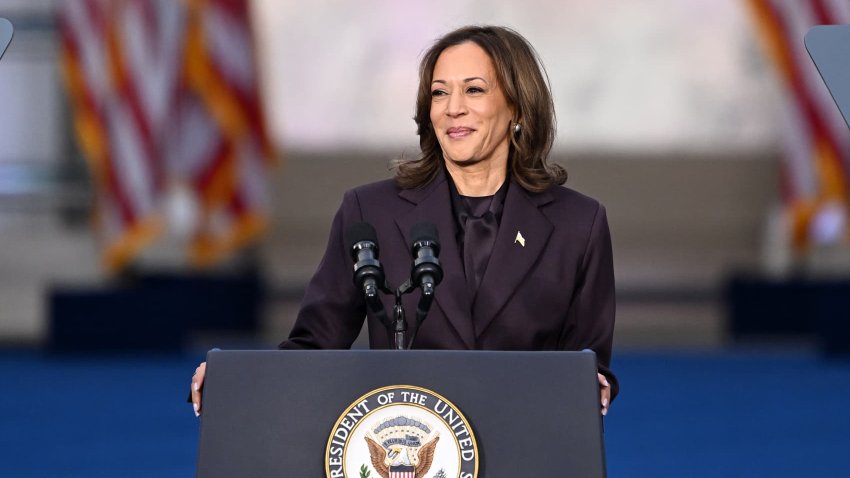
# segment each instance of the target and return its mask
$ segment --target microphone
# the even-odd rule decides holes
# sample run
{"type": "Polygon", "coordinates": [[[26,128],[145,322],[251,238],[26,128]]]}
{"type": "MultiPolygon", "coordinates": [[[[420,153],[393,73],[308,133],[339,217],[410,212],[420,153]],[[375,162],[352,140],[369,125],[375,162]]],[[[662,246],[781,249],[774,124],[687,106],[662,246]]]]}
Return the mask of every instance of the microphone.
{"type": "Polygon", "coordinates": [[[429,222],[422,222],[413,226],[411,233],[413,240],[412,250],[414,261],[410,280],[413,287],[420,287],[422,292],[416,309],[416,327],[407,346],[408,349],[412,348],[419,330],[429,311],[434,298],[435,287],[440,283],[443,277],[443,272],[438,257],[440,248],[436,226],[429,222]]]}
{"type": "Polygon", "coordinates": [[[432,295],[436,286],[442,281],[443,273],[438,257],[440,248],[436,226],[429,222],[422,222],[413,226],[410,233],[413,238],[412,252],[415,259],[413,265],[411,277],[414,287],[421,287],[423,295],[432,295]]]}
{"type": "Polygon", "coordinates": [[[378,259],[379,251],[377,235],[373,226],[365,222],[359,222],[348,227],[345,233],[345,240],[354,262],[354,272],[353,279],[355,284],[362,292],[365,298],[367,310],[373,314],[387,329],[388,337],[388,343],[392,343],[391,321],[378,294],[379,291],[390,292],[386,283],[384,270],[378,259]]]}
{"type": "Polygon", "coordinates": [[[352,225],[346,230],[345,238],[354,263],[354,282],[357,287],[362,290],[367,299],[376,298],[379,290],[385,288],[385,276],[383,268],[378,259],[379,251],[377,236],[373,226],[365,222],[360,222],[352,225]]]}

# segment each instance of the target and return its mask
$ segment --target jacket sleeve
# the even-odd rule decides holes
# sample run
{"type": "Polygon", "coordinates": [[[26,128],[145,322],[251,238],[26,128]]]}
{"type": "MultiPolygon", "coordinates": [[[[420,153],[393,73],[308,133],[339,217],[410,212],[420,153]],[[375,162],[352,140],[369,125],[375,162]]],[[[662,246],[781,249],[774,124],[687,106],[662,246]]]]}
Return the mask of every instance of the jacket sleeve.
{"type": "Polygon", "coordinates": [[[288,339],[278,346],[282,349],[348,349],[360,333],[366,312],[364,299],[357,292],[352,276],[353,264],[344,240],[344,232],[348,226],[361,220],[361,214],[356,195],[353,191],[348,191],[333,220],[325,253],[314,275],[307,286],[296,321],[288,339]]]}
{"type": "Polygon", "coordinates": [[[595,215],[582,260],[576,288],[569,312],[567,323],[571,325],[565,331],[561,341],[565,350],[579,350],[590,349],[596,352],[599,372],[606,376],[611,386],[612,398],[616,396],[619,390],[619,383],[610,368],[615,317],[615,286],[611,238],[605,208],[600,204],[595,215]]]}

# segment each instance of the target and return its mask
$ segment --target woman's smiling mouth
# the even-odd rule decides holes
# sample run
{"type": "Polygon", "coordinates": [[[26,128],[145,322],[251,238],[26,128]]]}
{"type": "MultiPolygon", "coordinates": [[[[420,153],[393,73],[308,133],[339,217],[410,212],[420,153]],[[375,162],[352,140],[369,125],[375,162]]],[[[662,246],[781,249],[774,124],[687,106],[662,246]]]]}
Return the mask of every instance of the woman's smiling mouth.
{"type": "Polygon", "coordinates": [[[446,132],[449,137],[453,139],[459,139],[468,136],[476,130],[466,127],[450,127],[446,132]]]}

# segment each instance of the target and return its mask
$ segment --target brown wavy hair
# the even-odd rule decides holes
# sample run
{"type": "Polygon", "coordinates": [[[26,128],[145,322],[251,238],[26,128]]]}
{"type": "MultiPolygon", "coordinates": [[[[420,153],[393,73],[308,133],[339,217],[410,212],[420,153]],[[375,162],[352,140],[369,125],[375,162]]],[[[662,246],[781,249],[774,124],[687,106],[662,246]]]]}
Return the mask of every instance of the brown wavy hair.
{"type": "Polygon", "coordinates": [[[515,112],[514,121],[522,126],[519,134],[512,134],[507,167],[511,175],[524,189],[539,193],[554,184],[563,184],[567,178],[566,170],[559,165],[546,163],[554,140],[556,129],[554,106],[547,76],[539,56],[527,40],[514,30],[498,26],[465,26],[449,33],[437,40],[425,54],[420,64],[415,116],[420,143],[421,154],[414,160],[399,159],[393,163],[397,185],[404,189],[414,189],[422,187],[429,183],[440,173],[444,159],[442,151],[431,123],[430,114],[433,72],[438,58],[445,49],[464,43],[471,42],[481,47],[489,56],[493,62],[498,81],[507,100],[515,112]]]}

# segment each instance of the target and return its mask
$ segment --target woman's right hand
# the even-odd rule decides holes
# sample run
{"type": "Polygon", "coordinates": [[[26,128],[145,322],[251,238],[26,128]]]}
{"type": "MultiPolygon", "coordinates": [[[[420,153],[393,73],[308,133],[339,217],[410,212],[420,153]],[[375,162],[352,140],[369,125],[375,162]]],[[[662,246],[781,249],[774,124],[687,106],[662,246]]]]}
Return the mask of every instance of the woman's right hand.
{"type": "Polygon", "coordinates": [[[206,366],[206,362],[202,362],[196,369],[195,373],[192,378],[191,385],[191,398],[196,416],[200,416],[202,408],[202,403],[201,405],[206,366]]]}

